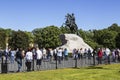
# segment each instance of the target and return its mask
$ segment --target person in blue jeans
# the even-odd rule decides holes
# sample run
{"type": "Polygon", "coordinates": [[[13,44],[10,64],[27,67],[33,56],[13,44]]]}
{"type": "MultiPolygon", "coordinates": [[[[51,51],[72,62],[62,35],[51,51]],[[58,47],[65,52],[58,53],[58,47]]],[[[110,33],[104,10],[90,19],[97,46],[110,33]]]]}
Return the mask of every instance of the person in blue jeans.
{"type": "Polygon", "coordinates": [[[15,59],[18,65],[18,69],[17,72],[20,72],[20,70],[22,66],[22,49],[18,49],[18,51],[16,53],[16,59],[15,59]]]}

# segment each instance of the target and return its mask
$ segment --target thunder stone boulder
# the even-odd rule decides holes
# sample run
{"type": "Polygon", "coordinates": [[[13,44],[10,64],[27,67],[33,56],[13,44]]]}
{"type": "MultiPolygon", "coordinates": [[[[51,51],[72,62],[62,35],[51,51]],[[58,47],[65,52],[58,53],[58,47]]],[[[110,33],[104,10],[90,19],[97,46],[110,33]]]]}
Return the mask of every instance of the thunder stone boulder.
{"type": "Polygon", "coordinates": [[[82,38],[75,34],[64,34],[60,35],[60,38],[62,42],[62,46],[59,46],[64,49],[65,48],[69,49],[68,50],[68,52],[72,52],[74,48],[75,50],[75,48],[78,49],[83,48],[83,51],[85,49],[89,49],[94,50],[87,44],[86,44],[82,38]]]}

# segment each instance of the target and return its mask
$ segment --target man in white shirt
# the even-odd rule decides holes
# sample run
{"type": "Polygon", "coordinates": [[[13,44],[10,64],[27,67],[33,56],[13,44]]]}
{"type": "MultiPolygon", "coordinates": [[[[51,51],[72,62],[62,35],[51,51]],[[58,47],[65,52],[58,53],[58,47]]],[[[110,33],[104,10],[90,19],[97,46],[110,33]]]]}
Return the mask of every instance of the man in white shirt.
{"type": "Polygon", "coordinates": [[[106,58],[107,61],[106,61],[109,65],[110,63],[110,54],[111,52],[109,48],[105,48],[105,52],[106,58]]]}
{"type": "Polygon", "coordinates": [[[41,63],[43,55],[41,50],[38,48],[36,48],[36,56],[37,62],[36,63],[38,71],[39,70],[40,70],[41,63]]]}
{"type": "Polygon", "coordinates": [[[47,52],[45,48],[44,47],[42,53],[43,51],[43,60],[46,60],[47,53],[46,55],[47,52]]]}
{"type": "Polygon", "coordinates": [[[59,64],[61,64],[61,60],[62,54],[62,50],[63,49],[59,48],[57,54],[59,64]]]}

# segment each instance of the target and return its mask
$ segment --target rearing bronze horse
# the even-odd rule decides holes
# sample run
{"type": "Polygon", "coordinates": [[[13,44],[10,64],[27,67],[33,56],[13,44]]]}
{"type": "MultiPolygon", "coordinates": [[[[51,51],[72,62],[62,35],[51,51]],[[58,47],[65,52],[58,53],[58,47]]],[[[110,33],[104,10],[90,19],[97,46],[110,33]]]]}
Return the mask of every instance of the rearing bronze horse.
{"type": "Polygon", "coordinates": [[[73,12],[71,15],[69,14],[66,15],[65,18],[66,16],[65,27],[69,28],[72,33],[73,33],[77,32],[78,28],[75,22],[75,18],[73,12]]]}

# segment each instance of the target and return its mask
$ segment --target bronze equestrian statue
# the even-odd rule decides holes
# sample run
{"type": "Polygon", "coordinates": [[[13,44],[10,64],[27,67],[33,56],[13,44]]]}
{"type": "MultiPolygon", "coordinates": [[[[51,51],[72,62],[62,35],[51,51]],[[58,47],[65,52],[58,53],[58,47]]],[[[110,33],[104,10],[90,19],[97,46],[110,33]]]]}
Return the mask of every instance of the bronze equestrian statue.
{"type": "Polygon", "coordinates": [[[75,18],[73,13],[71,14],[68,13],[65,17],[66,19],[65,23],[64,23],[66,28],[70,29],[71,33],[77,33],[78,35],[78,28],[76,23],[75,22],[75,18]]]}

